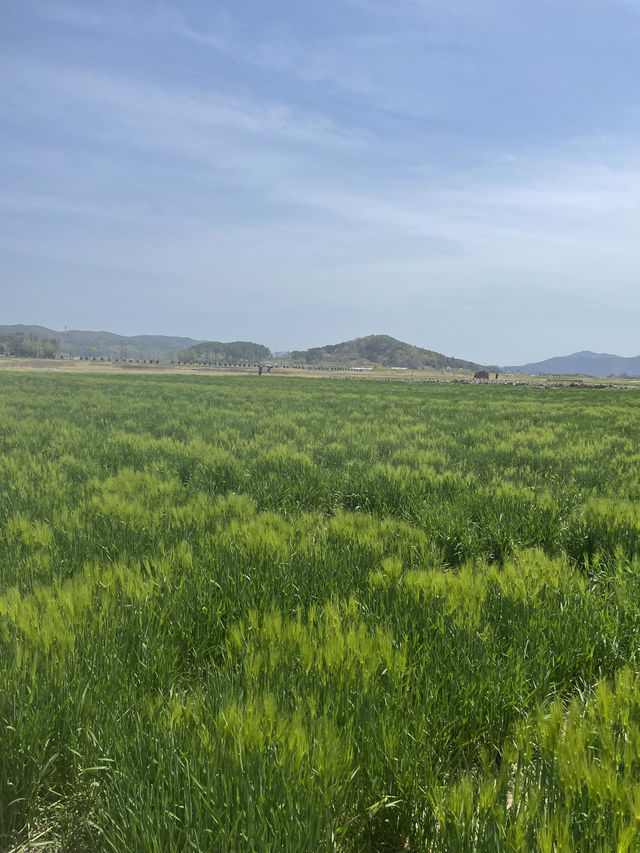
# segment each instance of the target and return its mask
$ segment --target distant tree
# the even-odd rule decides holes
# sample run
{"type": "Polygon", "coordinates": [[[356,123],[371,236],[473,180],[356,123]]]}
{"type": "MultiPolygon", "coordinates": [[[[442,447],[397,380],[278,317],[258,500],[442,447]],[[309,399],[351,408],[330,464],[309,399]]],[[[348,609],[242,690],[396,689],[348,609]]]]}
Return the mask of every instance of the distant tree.
{"type": "Polygon", "coordinates": [[[32,358],[49,358],[56,355],[58,348],[58,342],[54,339],[47,339],[32,335],[20,333],[0,335],[0,352],[5,355],[32,358]]]}
{"type": "Polygon", "coordinates": [[[54,339],[45,339],[41,341],[42,347],[42,354],[44,358],[51,358],[55,357],[58,351],[58,341],[54,339]]]}

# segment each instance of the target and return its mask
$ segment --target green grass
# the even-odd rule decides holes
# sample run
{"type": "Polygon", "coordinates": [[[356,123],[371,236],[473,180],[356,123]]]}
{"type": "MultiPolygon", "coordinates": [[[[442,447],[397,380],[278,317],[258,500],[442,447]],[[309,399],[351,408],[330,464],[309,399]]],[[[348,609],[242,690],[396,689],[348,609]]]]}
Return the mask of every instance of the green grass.
{"type": "Polygon", "coordinates": [[[0,849],[87,851],[356,851],[635,850],[640,843],[640,451],[640,398],[633,392],[510,387],[337,382],[317,379],[4,375],[0,386],[0,849]]]}

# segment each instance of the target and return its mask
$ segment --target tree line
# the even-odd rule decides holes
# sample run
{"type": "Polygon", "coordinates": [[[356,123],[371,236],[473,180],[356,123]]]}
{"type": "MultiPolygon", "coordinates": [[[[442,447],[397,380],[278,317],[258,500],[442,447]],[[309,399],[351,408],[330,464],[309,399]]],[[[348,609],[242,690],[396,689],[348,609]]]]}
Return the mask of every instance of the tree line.
{"type": "Polygon", "coordinates": [[[184,363],[235,363],[242,362],[257,363],[267,360],[271,355],[269,348],[263,345],[251,342],[239,341],[227,343],[215,341],[207,341],[187,349],[174,351],[172,360],[184,363]]]}
{"type": "Polygon", "coordinates": [[[17,334],[4,334],[0,335],[0,355],[8,356],[32,358],[50,358],[55,357],[58,351],[58,341],[52,338],[43,338],[29,334],[15,333],[17,334]]]}

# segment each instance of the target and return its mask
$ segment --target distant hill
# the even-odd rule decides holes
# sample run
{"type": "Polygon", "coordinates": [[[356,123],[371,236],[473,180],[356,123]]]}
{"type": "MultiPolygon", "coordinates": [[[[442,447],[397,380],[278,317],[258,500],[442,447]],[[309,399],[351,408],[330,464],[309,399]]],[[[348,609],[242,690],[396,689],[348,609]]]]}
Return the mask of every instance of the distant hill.
{"type": "Polygon", "coordinates": [[[252,361],[269,356],[269,349],[263,345],[250,342],[235,342],[227,343],[196,340],[191,338],[155,335],[124,336],[104,331],[71,330],[62,332],[36,325],[0,325],[0,339],[26,335],[29,341],[54,341],[57,346],[57,354],[72,357],[89,357],[116,359],[129,359],[170,361],[179,359],[185,361],[208,360],[209,354],[219,361],[252,361]]]}
{"type": "Polygon", "coordinates": [[[481,366],[473,362],[446,356],[442,354],[405,343],[386,335],[372,335],[340,343],[301,351],[291,351],[292,362],[311,365],[360,366],[372,366],[378,364],[388,367],[404,367],[417,369],[425,367],[440,368],[450,367],[475,370],[481,366]]]}
{"type": "MultiPolygon", "coordinates": [[[[249,341],[222,342],[161,335],[125,336],[105,331],[72,330],[59,331],[38,325],[0,325],[0,354],[28,357],[47,356],[86,357],[116,360],[128,359],[191,362],[254,363],[268,361],[273,355],[267,346],[249,341]]],[[[448,356],[400,341],[387,335],[371,335],[339,343],[279,355],[287,361],[312,366],[377,366],[417,369],[424,368],[455,368],[473,370],[486,367],[490,370],[500,370],[492,365],[484,366],[474,362],[448,356]]]]}
{"type": "Polygon", "coordinates": [[[543,361],[517,366],[507,366],[503,368],[504,372],[527,374],[584,375],[596,377],[606,377],[610,375],[636,377],[640,376],[640,356],[628,358],[610,354],[581,351],[567,356],[550,358],[543,361]]]}
{"type": "Polygon", "coordinates": [[[10,333],[0,334],[0,355],[30,358],[48,358],[55,357],[58,351],[58,343],[55,339],[44,336],[40,334],[26,333],[10,333]]]}

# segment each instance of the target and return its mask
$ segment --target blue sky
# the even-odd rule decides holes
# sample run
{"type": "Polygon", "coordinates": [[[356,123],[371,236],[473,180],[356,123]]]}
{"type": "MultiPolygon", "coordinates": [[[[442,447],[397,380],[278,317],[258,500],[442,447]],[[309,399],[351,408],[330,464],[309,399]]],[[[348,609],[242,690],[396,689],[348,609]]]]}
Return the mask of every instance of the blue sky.
{"type": "Polygon", "coordinates": [[[383,332],[424,347],[483,362],[519,363],[582,349],[637,355],[640,349],[640,0],[322,0],[135,1],[23,0],[5,5],[0,22],[0,322],[108,330],[125,334],[162,333],[223,340],[252,339],[279,350],[312,346],[383,332]]]}

